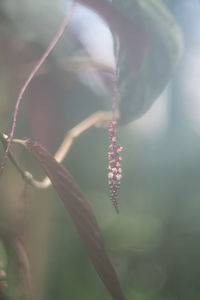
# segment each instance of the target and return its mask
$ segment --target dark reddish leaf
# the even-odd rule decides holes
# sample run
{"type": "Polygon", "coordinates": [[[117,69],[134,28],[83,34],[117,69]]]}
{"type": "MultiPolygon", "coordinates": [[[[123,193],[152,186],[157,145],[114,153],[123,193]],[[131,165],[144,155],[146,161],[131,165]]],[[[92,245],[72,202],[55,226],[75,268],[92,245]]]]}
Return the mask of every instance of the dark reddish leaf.
{"type": "Polygon", "coordinates": [[[78,0],[83,4],[89,7],[94,10],[100,15],[101,15],[108,24],[113,31],[118,35],[120,40],[125,48],[129,57],[130,65],[134,74],[140,66],[142,62],[148,47],[149,47],[149,40],[147,30],[145,27],[144,20],[139,16],[135,16],[134,19],[131,19],[126,16],[111,3],[108,2],[108,0],[78,0]]]}
{"type": "Polygon", "coordinates": [[[38,161],[45,172],[52,182],[53,185],[63,202],[72,218],[81,237],[87,248],[93,264],[97,272],[114,300],[124,300],[116,273],[105,251],[103,240],[95,217],[87,201],[86,201],[82,192],[69,173],[61,164],[57,163],[55,159],[42,147],[37,143],[27,139],[26,144],[28,149],[35,157],[38,161]]]}

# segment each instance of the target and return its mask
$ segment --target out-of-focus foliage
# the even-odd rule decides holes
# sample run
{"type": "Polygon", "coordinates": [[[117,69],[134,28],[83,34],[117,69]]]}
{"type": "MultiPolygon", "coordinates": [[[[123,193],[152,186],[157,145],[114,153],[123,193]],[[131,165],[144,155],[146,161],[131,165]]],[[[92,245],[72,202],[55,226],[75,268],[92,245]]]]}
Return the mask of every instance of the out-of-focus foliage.
{"type": "MultiPolygon", "coordinates": [[[[122,61],[121,79],[123,87],[122,98],[120,105],[120,109],[122,122],[126,122],[131,121],[140,117],[149,110],[153,103],[164,89],[168,83],[180,59],[182,52],[182,36],[179,28],[175,20],[161,1],[152,0],[148,1],[144,0],[144,1],[131,1],[126,9],[130,16],[128,17],[139,16],[147,27],[149,41],[149,45],[144,59],[139,70],[131,69],[129,74],[125,75],[130,67],[129,59],[125,65],[122,61]]],[[[134,46],[133,48],[133,58],[134,56],[134,46]]]]}
{"type": "Polygon", "coordinates": [[[123,86],[119,108],[120,119],[122,123],[126,123],[141,117],[144,113],[148,111],[152,104],[164,89],[168,83],[180,59],[182,52],[182,36],[177,23],[162,1],[156,0],[128,1],[122,3],[118,0],[117,5],[108,3],[106,0],[101,1],[100,5],[98,1],[90,0],[81,0],[81,3],[85,4],[94,9],[105,19],[113,32],[117,34],[124,54],[119,66],[121,71],[119,81],[121,81],[123,86]]]}
{"type": "MultiPolygon", "coordinates": [[[[199,98],[199,77],[197,65],[199,58],[199,38],[196,33],[199,29],[198,17],[200,13],[198,1],[173,0],[165,1],[175,18],[180,24],[186,44],[181,63],[168,89],[167,100],[163,108],[165,119],[162,128],[157,118],[160,113],[156,106],[140,120],[120,130],[120,144],[124,145],[123,160],[123,175],[120,197],[120,214],[117,216],[109,200],[107,184],[106,157],[108,141],[106,129],[93,128],[79,137],[75,142],[64,163],[83,190],[86,197],[93,207],[103,233],[106,248],[117,271],[127,300],[197,300],[200,296],[199,280],[200,276],[200,215],[200,164],[199,155],[200,151],[199,124],[193,121],[194,111],[199,117],[199,106],[188,112],[194,102],[194,97],[199,98]],[[193,58],[194,68],[190,65],[193,58]]],[[[38,191],[26,185],[11,164],[8,164],[0,185],[0,230],[2,238],[6,235],[23,231],[27,250],[31,265],[31,273],[36,300],[57,299],[109,300],[110,297],[97,276],[69,216],[53,190],[38,191]]],[[[65,53],[80,56],[83,50],[73,35],[72,30],[65,33],[63,40],[32,83],[23,100],[17,124],[16,138],[29,137],[37,140],[52,153],[56,150],[66,131],[97,109],[111,108],[109,96],[99,92],[87,72],[88,81],[92,82],[93,90],[80,79],[81,75],[64,68],[65,53]]],[[[50,1],[14,1],[6,0],[0,2],[0,117],[1,131],[8,132],[18,90],[53,36],[64,15],[64,10],[61,6],[48,12],[50,1]]],[[[9,286],[8,292],[15,300],[18,281],[15,272],[15,262],[11,253],[5,251],[5,244],[0,251],[0,260],[4,260],[8,272],[9,286]]],[[[33,170],[35,176],[41,177],[40,169],[27,153],[16,147],[15,152],[25,169],[33,170]]],[[[164,102],[161,96],[158,104],[164,102]]]]}

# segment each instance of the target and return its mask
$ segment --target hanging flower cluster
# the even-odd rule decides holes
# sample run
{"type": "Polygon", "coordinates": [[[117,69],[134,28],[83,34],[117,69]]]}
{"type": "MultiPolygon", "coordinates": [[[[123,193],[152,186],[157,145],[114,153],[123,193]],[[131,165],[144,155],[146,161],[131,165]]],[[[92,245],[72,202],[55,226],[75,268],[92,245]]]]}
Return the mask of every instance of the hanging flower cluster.
{"type": "Polygon", "coordinates": [[[118,214],[119,212],[118,202],[118,198],[120,187],[120,181],[122,177],[121,172],[122,174],[121,163],[122,158],[120,154],[120,152],[124,149],[117,142],[117,138],[116,134],[117,130],[117,122],[115,121],[110,121],[108,131],[109,135],[109,139],[111,143],[109,146],[110,150],[108,153],[108,161],[109,159],[108,170],[109,170],[108,177],[109,181],[108,182],[110,189],[110,191],[111,199],[116,210],[118,214]]]}

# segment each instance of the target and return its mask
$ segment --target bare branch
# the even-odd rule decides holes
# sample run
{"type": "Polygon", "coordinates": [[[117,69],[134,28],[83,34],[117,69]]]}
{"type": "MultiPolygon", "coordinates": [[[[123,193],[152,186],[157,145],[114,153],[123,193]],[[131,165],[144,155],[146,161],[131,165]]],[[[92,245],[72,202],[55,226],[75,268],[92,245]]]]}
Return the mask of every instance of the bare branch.
{"type": "MultiPolygon", "coordinates": [[[[81,134],[93,126],[100,127],[105,127],[112,118],[112,112],[102,111],[98,111],[90,116],[70,130],[67,134],[58,150],[54,156],[57,162],[61,163],[68,153],[75,139],[81,134]]],[[[48,188],[52,184],[48,177],[45,177],[43,181],[39,181],[35,180],[30,172],[23,170],[23,169],[18,162],[11,151],[9,149],[8,154],[11,161],[19,172],[24,180],[30,185],[40,189],[48,188]]],[[[4,148],[6,148],[8,143],[8,136],[0,133],[0,140],[2,143],[4,148]]],[[[26,141],[18,139],[13,139],[13,143],[21,145],[26,148],[26,141]]]]}

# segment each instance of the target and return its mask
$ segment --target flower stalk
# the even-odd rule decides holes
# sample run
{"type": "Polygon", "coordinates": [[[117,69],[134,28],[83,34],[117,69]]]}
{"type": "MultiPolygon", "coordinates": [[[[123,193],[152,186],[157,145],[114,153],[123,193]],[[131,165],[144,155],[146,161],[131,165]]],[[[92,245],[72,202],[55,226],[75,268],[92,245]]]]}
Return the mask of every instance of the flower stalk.
{"type": "Polygon", "coordinates": [[[113,78],[112,101],[112,120],[109,124],[108,131],[110,143],[109,147],[110,151],[108,153],[108,184],[109,184],[111,200],[115,208],[117,213],[119,213],[118,199],[119,195],[120,187],[120,183],[122,176],[121,162],[122,158],[120,153],[123,149],[124,148],[120,146],[117,141],[117,131],[118,127],[117,116],[117,107],[119,100],[119,94],[117,86],[118,71],[118,67],[120,47],[119,39],[120,38],[116,37],[116,66],[113,74],[113,78]]]}

